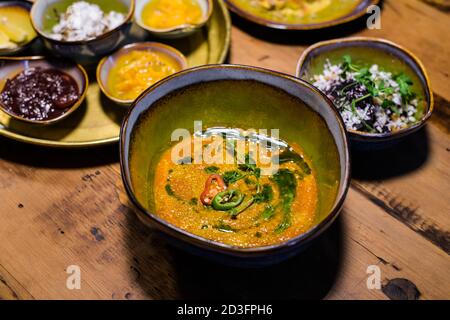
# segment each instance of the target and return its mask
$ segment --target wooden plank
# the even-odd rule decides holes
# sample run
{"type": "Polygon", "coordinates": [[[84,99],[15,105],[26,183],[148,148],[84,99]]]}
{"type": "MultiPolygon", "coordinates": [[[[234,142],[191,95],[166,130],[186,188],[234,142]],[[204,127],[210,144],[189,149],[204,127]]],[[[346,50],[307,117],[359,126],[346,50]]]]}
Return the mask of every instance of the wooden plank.
{"type": "Polygon", "coordinates": [[[377,290],[368,290],[366,285],[367,277],[366,270],[369,265],[376,265],[380,267],[384,285],[390,280],[397,278],[406,278],[415,284],[421,293],[421,299],[450,299],[450,279],[446,273],[450,265],[450,258],[445,252],[415,232],[411,232],[409,228],[388,214],[383,209],[372,203],[367,203],[365,196],[353,189],[349,193],[342,216],[344,228],[343,233],[343,248],[344,256],[341,275],[327,298],[362,299],[387,298],[383,293],[377,290]]]}
{"type": "Polygon", "coordinates": [[[0,264],[0,300],[14,300],[25,299],[29,300],[34,298],[14,277],[0,264]]]}

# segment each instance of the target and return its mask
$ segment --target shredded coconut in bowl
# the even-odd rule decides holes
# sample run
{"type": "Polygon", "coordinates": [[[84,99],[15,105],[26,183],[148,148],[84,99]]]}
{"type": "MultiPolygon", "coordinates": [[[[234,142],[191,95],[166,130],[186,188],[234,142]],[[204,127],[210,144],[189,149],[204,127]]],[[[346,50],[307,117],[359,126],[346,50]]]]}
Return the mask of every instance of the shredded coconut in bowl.
{"type": "Polygon", "coordinates": [[[115,28],[125,21],[125,16],[121,13],[114,11],[107,13],[104,12],[98,5],[89,3],[85,1],[78,1],[68,7],[65,13],[60,14],[59,22],[53,27],[50,37],[56,40],[73,41],[90,40],[115,28]]]}
{"type": "Polygon", "coordinates": [[[335,104],[341,114],[347,129],[372,133],[384,133],[398,131],[418,122],[418,108],[420,100],[412,89],[413,84],[410,78],[403,73],[394,75],[390,72],[380,70],[379,65],[373,64],[368,68],[359,66],[353,63],[349,55],[343,57],[343,63],[334,65],[327,60],[322,74],[316,75],[312,78],[313,85],[326,94],[335,104]]]}

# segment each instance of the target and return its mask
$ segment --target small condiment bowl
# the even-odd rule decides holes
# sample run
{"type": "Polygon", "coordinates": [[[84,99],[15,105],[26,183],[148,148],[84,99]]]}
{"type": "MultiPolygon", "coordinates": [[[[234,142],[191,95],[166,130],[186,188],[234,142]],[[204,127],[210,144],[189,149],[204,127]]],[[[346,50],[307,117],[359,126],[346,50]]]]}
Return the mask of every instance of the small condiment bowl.
{"type": "Polygon", "coordinates": [[[44,69],[53,68],[64,72],[72,77],[77,83],[79,91],[79,98],[66,112],[58,117],[46,120],[30,120],[10,112],[0,103],[0,110],[4,112],[13,118],[22,121],[32,124],[48,125],[58,122],[66,118],[78,109],[78,108],[83,102],[87,92],[88,84],[88,75],[82,66],[68,61],[54,60],[49,60],[42,56],[31,56],[29,57],[4,57],[0,58],[0,92],[3,90],[6,80],[27,69],[36,67],[40,67],[44,69]]]}
{"type": "Polygon", "coordinates": [[[422,128],[431,116],[434,108],[434,100],[429,78],[425,69],[421,61],[411,52],[407,49],[399,45],[387,40],[377,38],[359,37],[353,37],[320,42],[306,49],[298,61],[297,69],[296,73],[297,77],[310,82],[313,75],[317,74],[325,61],[329,59],[333,62],[336,58],[345,54],[353,55],[352,53],[358,54],[370,63],[376,63],[376,59],[383,57],[389,62],[391,66],[400,66],[417,77],[419,83],[418,87],[423,91],[425,105],[422,118],[416,123],[398,131],[385,133],[371,133],[360,131],[347,129],[351,141],[353,146],[359,149],[379,149],[388,147],[401,141],[406,137],[422,128]]]}
{"type": "Polygon", "coordinates": [[[111,100],[120,105],[128,107],[135,101],[133,100],[126,100],[115,97],[110,91],[108,87],[108,81],[109,73],[119,57],[127,53],[134,51],[140,51],[161,52],[173,57],[174,60],[178,62],[180,70],[186,69],[188,65],[187,61],[184,55],[173,47],[164,44],[153,42],[142,42],[140,43],[135,43],[127,45],[111,55],[103,58],[99,63],[97,68],[96,75],[98,84],[102,92],[111,100]]]}
{"type": "Polygon", "coordinates": [[[185,70],[168,77],[147,89],[134,103],[122,123],[120,138],[120,155],[122,179],[131,201],[136,207],[136,213],[143,222],[153,228],[160,231],[174,244],[192,253],[228,264],[243,266],[262,266],[277,263],[299,253],[331,225],[341,210],[350,182],[350,162],[347,135],[341,118],[330,100],[311,85],[304,81],[291,76],[264,69],[249,66],[231,65],[208,65],[185,70]],[[238,247],[207,239],[186,231],[155,214],[155,204],[152,192],[153,184],[146,179],[152,176],[159,158],[170,142],[173,133],[181,128],[191,128],[194,122],[200,119],[204,128],[219,126],[243,128],[250,126],[258,128],[280,128],[280,137],[291,142],[297,142],[305,146],[305,152],[313,159],[320,184],[318,188],[326,194],[333,183],[337,188],[336,196],[324,203],[317,212],[316,224],[308,231],[278,244],[251,248],[238,247]],[[272,93],[279,91],[282,95],[275,94],[272,101],[266,106],[255,105],[255,97],[264,96],[269,88],[272,93]],[[288,107],[285,99],[291,99],[296,102],[295,106],[288,107]],[[251,92],[241,93],[240,87],[251,87],[251,92]],[[333,143],[336,153],[330,152],[333,143]],[[316,119],[322,119],[319,126],[316,119]],[[216,87],[209,91],[211,85],[216,87]]]}
{"type": "MultiPolygon", "coordinates": [[[[79,41],[70,41],[56,40],[50,36],[48,30],[44,30],[44,18],[47,13],[47,9],[51,5],[61,1],[62,0],[36,0],[33,5],[31,11],[31,18],[33,26],[43,40],[45,47],[54,53],[54,54],[72,59],[80,63],[84,63],[88,64],[96,61],[101,57],[115,50],[123,44],[129,34],[132,22],[135,4],[135,0],[110,0],[113,1],[119,1],[125,5],[128,9],[125,19],[120,25],[115,28],[92,39],[79,41]]],[[[76,0],[71,1],[76,3],[76,0]]]]}
{"type": "Polygon", "coordinates": [[[184,24],[168,28],[162,29],[157,28],[153,28],[145,24],[142,20],[142,16],[143,10],[145,5],[154,0],[136,0],[136,8],[135,12],[134,17],[135,22],[143,29],[147,31],[150,35],[155,36],[161,38],[171,39],[183,37],[188,36],[202,28],[208,21],[211,16],[213,9],[213,4],[212,0],[196,0],[200,6],[203,13],[203,17],[199,24],[184,24]]]}
{"type": "MultiPolygon", "coordinates": [[[[33,43],[38,39],[37,35],[31,39],[29,39],[26,43],[20,44],[17,48],[9,49],[0,49],[0,56],[7,56],[17,54],[31,47],[33,43]]],[[[22,1],[3,1],[5,2],[0,2],[0,7],[20,7],[25,9],[29,12],[30,12],[32,5],[31,3],[22,1]]]]}

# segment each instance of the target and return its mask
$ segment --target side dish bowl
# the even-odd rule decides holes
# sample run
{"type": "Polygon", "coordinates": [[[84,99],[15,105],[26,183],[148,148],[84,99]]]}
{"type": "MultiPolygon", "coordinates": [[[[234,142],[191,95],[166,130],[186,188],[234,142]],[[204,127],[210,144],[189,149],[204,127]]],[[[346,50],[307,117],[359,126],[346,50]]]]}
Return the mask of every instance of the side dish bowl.
{"type": "Polygon", "coordinates": [[[97,82],[101,90],[108,98],[117,103],[124,106],[129,106],[135,100],[125,100],[114,96],[114,95],[108,87],[108,79],[111,69],[116,63],[119,57],[132,51],[140,51],[159,52],[168,55],[176,61],[179,66],[179,70],[187,69],[187,60],[183,54],[174,48],[160,43],[152,42],[142,42],[140,43],[135,43],[127,45],[111,55],[103,58],[98,65],[96,74],[97,78],[97,82]]]}
{"type": "MultiPolygon", "coordinates": [[[[281,21],[269,18],[255,12],[253,12],[247,7],[250,3],[250,1],[236,0],[226,0],[226,2],[231,11],[245,19],[265,27],[283,30],[316,30],[340,25],[357,19],[365,15],[368,7],[379,4],[379,0],[359,0],[355,7],[349,12],[336,17],[332,17],[319,22],[296,23],[292,23],[285,21],[281,21]]],[[[329,5],[334,5],[337,11],[341,9],[343,5],[335,2],[329,5]]]]}
{"type": "Polygon", "coordinates": [[[6,80],[27,69],[32,68],[39,67],[43,69],[48,69],[50,68],[62,71],[73,78],[78,86],[79,96],[76,102],[64,113],[58,117],[46,120],[33,120],[27,119],[8,111],[0,101],[0,110],[15,119],[26,122],[31,124],[46,125],[58,122],[66,118],[78,109],[84,100],[87,92],[88,84],[88,77],[86,72],[82,66],[68,61],[54,60],[48,60],[44,57],[40,56],[33,56],[29,57],[6,57],[0,58],[0,86],[0,92],[3,90],[6,80]]]}
{"type": "Polygon", "coordinates": [[[341,118],[333,105],[322,93],[306,82],[287,75],[255,67],[234,65],[209,65],[181,71],[153,85],[134,102],[123,122],[120,137],[120,158],[123,183],[140,219],[146,224],[162,232],[173,243],[193,253],[226,263],[244,266],[273,264],[291,257],[306,247],[308,243],[328,228],[341,210],[350,183],[350,163],[347,136],[341,118]],[[154,212],[153,187],[152,180],[155,166],[161,154],[170,144],[172,132],[180,128],[193,129],[193,123],[201,120],[204,127],[228,127],[279,128],[281,137],[302,145],[306,153],[316,164],[319,184],[319,205],[314,226],[307,232],[279,244],[261,247],[244,248],[213,241],[190,233],[162,219],[154,212]],[[331,185],[335,186],[336,193],[329,197],[331,185]],[[268,90],[277,94],[267,96],[268,90]],[[287,107],[285,98],[292,102],[287,107]],[[250,88],[243,93],[242,87],[250,88]]]}
{"type": "MultiPolygon", "coordinates": [[[[31,39],[27,39],[25,43],[21,43],[15,48],[10,48],[0,49],[0,55],[12,55],[17,54],[27,49],[34,43],[37,38],[37,37],[36,33],[31,39]]],[[[11,7],[19,7],[25,9],[29,13],[31,9],[32,5],[30,3],[22,1],[3,1],[5,2],[0,2],[0,8],[11,7]]]]}
{"type": "Polygon", "coordinates": [[[434,101],[429,78],[425,69],[421,61],[411,52],[407,49],[392,42],[383,39],[360,37],[354,37],[320,42],[306,49],[298,61],[297,69],[296,73],[297,77],[306,81],[312,82],[313,76],[321,73],[326,62],[337,63],[345,54],[361,60],[384,67],[387,66],[391,72],[395,72],[404,73],[414,80],[414,88],[423,93],[423,114],[417,122],[405,128],[395,131],[380,133],[375,133],[346,129],[349,133],[349,137],[353,145],[359,148],[384,148],[400,141],[407,136],[417,131],[424,126],[427,120],[431,117],[434,107],[434,101]]]}
{"type": "Polygon", "coordinates": [[[135,12],[134,17],[135,22],[143,29],[147,31],[150,35],[162,38],[172,39],[177,38],[184,37],[188,36],[202,28],[206,24],[210,18],[213,10],[213,0],[195,0],[199,5],[202,11],[202,18],[200,22],[195,24],[187,23],[167,28],[157,28],[151,27],[145,24],[142,17],[145,5],[154,0],[136,0],[136,8],[135,12]]]}
{"type": "MultiPolygon", "coordinates": [[[[31,18],[33,26],[36,31],[43,40],[45,46],[55,54],[73,59],[81,63],[91,63],[100,57],[113,51],[121,45],[129,34],[133,17],[135,4],[135,0],[110,0],[117,1],[124,5],[127,9],[125,20],[119,25],[113,29],[102,34],[92,39],[76,41],[69,41],[57,40],[51,37],[44,21],[47,19],[49,7],[63,1],[60,0],[36,0],[31,10],[31,18]]],[[[65,1],[66,6],[76,1],[76,0],[65,1]]]]}

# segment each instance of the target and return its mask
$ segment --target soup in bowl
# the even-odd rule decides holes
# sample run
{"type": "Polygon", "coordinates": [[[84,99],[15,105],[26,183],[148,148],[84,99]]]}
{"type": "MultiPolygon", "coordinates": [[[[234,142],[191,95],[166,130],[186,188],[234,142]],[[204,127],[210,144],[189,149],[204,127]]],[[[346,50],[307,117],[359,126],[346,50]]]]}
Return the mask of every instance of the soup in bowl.
{"type": "Polygon", "coordinates": [[[266,70],[247,66],[219,65],[199,67],[181,72],[157,83],[137,99],[123,123],[121,134],[121,157],[122,175],[127,192],[138,209],[138,216],[146,223],[160,230],[176,243],[194,252],[229,261],[268,263],[281,260],[296,253],[331,224],[341,209],[349,184],[349,159],[346,133],[342,121],[332,103],[314,87],[296,78],[266,70]]]}

